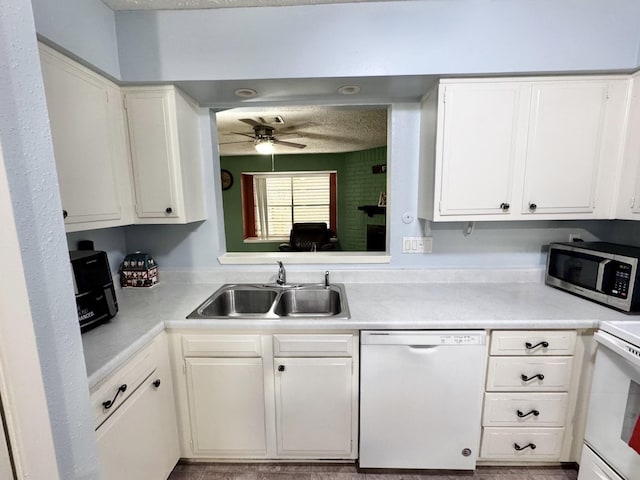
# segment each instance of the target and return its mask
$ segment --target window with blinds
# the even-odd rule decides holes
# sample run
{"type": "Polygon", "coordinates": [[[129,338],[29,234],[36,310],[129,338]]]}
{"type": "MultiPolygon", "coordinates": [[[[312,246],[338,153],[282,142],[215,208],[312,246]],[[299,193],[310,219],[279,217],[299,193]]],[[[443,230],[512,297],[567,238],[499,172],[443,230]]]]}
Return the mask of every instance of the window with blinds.
{"type": "Polygon", "coordinates": [[[245,239],[249,236],[264,240],[275,239],[287,239],[294,223],[315,222],[323,222],[335,232],[335,218],[336,204],[335,194],[336,172],[293,172],[277,173],[258,173],[252,174],[252,202],[254,231],[245,232],[245,239]]]}

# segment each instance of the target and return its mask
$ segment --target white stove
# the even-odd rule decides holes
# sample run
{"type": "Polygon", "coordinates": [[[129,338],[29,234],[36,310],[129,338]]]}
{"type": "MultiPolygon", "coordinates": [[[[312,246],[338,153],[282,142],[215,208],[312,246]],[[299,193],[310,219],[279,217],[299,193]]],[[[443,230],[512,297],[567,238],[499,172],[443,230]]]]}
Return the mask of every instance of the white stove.
{"type": "Polygon", "coordinates": [[[603,322],[595,337],[599,345],[596,357],[585,436],[585,446],[580,464],[579,480],[640,480],[640,320],[603,322]]]}
{"type": "Polygon", "coordinates": [[[600,327],[600,330],[611,334],[635,346],[640,348],[640,320],[625,320],[623,321],[611,321],[603,322],[600,327]]]}

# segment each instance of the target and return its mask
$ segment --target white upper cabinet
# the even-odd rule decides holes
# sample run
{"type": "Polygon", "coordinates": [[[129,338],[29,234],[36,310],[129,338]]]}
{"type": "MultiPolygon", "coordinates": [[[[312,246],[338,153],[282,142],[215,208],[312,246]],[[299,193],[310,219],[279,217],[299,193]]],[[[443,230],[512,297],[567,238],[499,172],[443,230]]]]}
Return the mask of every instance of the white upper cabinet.
{"type": "Polygon", "coordinates": [[[122,225],[132,223],[131,206],[131,188],[121,94],[118,86],[85,67],[40,43],[40,55],[62,205],[67,232],[122,225]]]}
{"type": "Polygon", "coordinates": [[[206,219],[199,124],[197,104],[173,86],[156,87],[132,87],[123,89],[125,101],[134,183],[137,223],[186,223],[206,219]]]}
{"type": "Polygon", "coordinates": [[[430,220],[445,221],[611,218],[617,170],[621,156],[621,133],[624,127],[628,82],[627,77],[569,77],[441,80],[437,100],[433,93],[423,101],[421,161],[420,170],[421,192],[419,216],[430,220]]]}
{"type": "Polygon", "coordinates": [[[581,81],[534,83],[531,94],[531,110],[524,177],[524,194],[522,200],[522,213],[592,213],[595,208],[595,190],[600,161],[608,88],[608,81],[581,81]]]}
{"type": "Polygon", "coordinates": [[[629,105],[627,120],[626,136],[624,142],[623,162],[619,177],[619,188],[616,209],[616,218],[625,219],[640,219],[640,72],[632,76],[630,84],[629,105]]]}
{"type": "Polygon", "coordinates": [[[519,153],[518,148],[522,143],[520,126],[526,119],[526,102],[521,101],[522,92],[519,84],[500,83],[496,84],[483,83],[477,84],[446,85],[440,92],[443,111],[443,126],[440,130],[438,139],[441,146],[441,175],[439,211],[443,215],[476,215],[508,213],[512,201],[515,162],[519,153]]]}

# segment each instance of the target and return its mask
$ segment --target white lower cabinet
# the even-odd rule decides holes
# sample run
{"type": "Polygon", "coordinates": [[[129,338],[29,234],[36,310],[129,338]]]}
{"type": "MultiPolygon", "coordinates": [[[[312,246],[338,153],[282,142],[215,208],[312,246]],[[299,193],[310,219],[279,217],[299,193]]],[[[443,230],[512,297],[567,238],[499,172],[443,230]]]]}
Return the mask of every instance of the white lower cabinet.
{"type": "Polygon", "coordinates": [[[176,384],[176,395],[179,405],[182,457],[216,459],[234,458],[279,459],[356,459],[357,451],[358,352],[358,334],[213,334],[173,333],[171,342],[175,375],[185,380],[176,384]]]}
{"type": "Polygon", "coordinates": [[[577,340],[576,331],[491,331],[491,341],[482,424],[483,428],[480,460],[487,462],[548,462],[569,461],[568,455],[565,450],[565,436],[572,408],[572,387],[575,376],[573,356],[575,352],[577,340]]]}
{"type": "Polygon", "coordinates": [[[338,458],[349,458],[352,448],[352,414],[353,410],[352,377],[352,358],[280,358],[275,361],[276,376],[275,381],[277,447],[278,455],[287,457],[338,458]]]}
{"type": "Polygon", "coordinates": [[[481,457],[487,459],[495,459],[519,461],[529,461],[558,460],[560,450],[561,450],[564,432],[564,428],[493,428],[484,430],[481,451],[481,457]]]}
{"type": "Polygon", "coordinates": [[[262,358],[186,358],[185,362],[186,366],[186,377],[189,400],[190,423],[194,453],[205,454],[224,457],[252,455],[258,458],[266,455],[265,409],[262,358]]]}
{"type": "Polygon", "coordinates": [[[172,380],[169,365],[166,337],[163,332],[154,342],[124,367],[115,373],[103,383],[104,388],[100,387],[92,393],[92,400],[99,400],[106,416],[99,418],[102,422],[96,430],[97,440],[102,470],[102,479],[107,480],[167,479],[179,458],[178,434],[172,380]],[[146,372],[150,356],[154,361],[152,369],[139,383],[127,384],[127,379],[136,377],[139,372],[146,372]],[[113,403],[107,408],[102,404],[109,401],[113,403]],[[119,392],[132,394],[123,398],[119,392]]]}

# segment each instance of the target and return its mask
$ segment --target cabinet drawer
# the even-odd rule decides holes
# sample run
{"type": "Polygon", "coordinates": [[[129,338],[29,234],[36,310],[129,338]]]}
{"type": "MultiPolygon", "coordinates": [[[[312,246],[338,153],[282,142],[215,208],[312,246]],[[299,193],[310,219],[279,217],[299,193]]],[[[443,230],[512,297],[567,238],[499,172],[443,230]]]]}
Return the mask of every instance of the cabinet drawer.
{"type": "Polygon", "coordinates": [[[113,374],[103,383],[91,393],[91,402],[94,419],[94,427],[97,428],[113,413],[117,410],[120,406],[152,372],[156,369],[158,361],[155,350],[154,345],[152,344],[133,358],[125,367],[113,374]],[[103,402],[111,401],[114,403],[108,408],[104,407],[103,402]]]}
{"type": "Polygon", "coordinates": [[[183,335],[182,342],[183,353],[185,357],[241,357],[245,358],[258,357],[262,357],[261,335],[183,335]]]}
{"type": "Polygon", "coordinates": [[[353,335],[346,334],[304,335],[293,334],[291,335],[274,335],[274,356],[279,357],[283,356],[294,357],[351,357],[353,354],[353,335]]]}
{"type": "Polygon", "coordinates": [[[507,355],[511,356],[520,355],[550,356],[573,355],[577,336],[576,331],[492,331],[491,338],[490,355],[507,355]]]}
{"type": "Polygon", "coordinates": [[[564,428],[484,428],[480,455],[481,459],[495,459],[525,461],[558,460],[561,454],[561,450],[564,433],[564,428]],[[531,444],[536,448],[528,447],[518,451],[516,445],[521,448],[531,444]]]}
{"type": "Polygon", "coordinates": [[[570,383],[573,357],[490,357],[487,376],[487,391],[567,391],[570,383]],[[530,378],[528,380],[522,377],[530,378]]]}
{"type": "Polygon", "coordinates": [[[566,419],[568,397],[568,393],[486,393],[483,415],[483,426],[504,427],[510,426],[515,427],[563,427],[566,419]]]}

